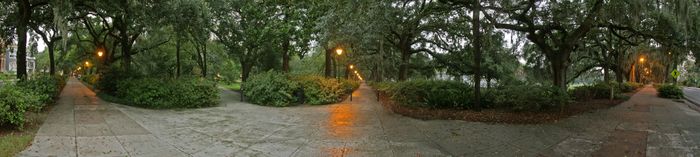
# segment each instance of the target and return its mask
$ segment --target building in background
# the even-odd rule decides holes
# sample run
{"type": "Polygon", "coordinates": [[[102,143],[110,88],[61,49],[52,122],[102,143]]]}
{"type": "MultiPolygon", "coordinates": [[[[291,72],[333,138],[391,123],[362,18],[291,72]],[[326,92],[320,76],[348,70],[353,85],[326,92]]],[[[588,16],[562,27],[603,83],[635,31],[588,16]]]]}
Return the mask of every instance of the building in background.
{"type": "MultiPolygon", "coordinates": [[[[16,58],[17,54],[16,53],[16,45],[12,45],[7,47],[3,54],[0,55],[0,72],[9,73],[15,72],[17,71],[16,58]]],[[[32,73],[35,72],[36,65],[36,61],[35,57],[28,53],[26,58],[27,62],[26,67],[28,73],[32,73]]]]}

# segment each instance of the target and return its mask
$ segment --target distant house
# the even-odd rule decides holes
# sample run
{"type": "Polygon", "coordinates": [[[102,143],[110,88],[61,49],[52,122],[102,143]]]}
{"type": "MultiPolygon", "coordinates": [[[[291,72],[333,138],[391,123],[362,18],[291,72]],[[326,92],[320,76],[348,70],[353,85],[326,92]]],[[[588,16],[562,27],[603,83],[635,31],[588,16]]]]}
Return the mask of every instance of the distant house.
{"type": "MultiPolygon", "coordinates": [[[[14,46],[8,46],[5,52],[6,53],[0,54],[0,72],[10,73],[15,72],[17,71],[17,67],[16,62],[17,61],[16,46],[12,45],[14,46]]],[[[35,72],[36,68],[36,61],[35,57],[28,54],[26,58],[27,62],[26,67],[27,65],[27,73],[31,73],[35,72]]]]}

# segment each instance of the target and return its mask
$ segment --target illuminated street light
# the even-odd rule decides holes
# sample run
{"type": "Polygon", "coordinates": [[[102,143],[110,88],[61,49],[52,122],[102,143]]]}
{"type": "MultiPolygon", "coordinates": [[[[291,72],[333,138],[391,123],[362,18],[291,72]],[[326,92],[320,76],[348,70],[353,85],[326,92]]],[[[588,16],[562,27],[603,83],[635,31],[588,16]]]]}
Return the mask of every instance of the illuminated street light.
{"type": "Polygon", "coordinates": [[[640,62],[644,62],[645,60],[646,59],[642,57],[639,59],[640,62]]]}
{"type": "Polygon", "coordinates": [[[337,55],[342,55],[343,51],[343,50],[339,48],[337,49],[336,50],[337,55]]]}
{"type": "Polygon", "coordinates": [[[354,69],[354,65],[350,65],[349,67],[350,69],[354,69]]]}
{"type": "Polygon", "coordinates": [[[98,50],[97,55],[100,57],[102,57],[104,53],[105,52],[99,51],[98,50]]]}
{"type": "Polygon", "coordinates": [[[87,61],[85,61],[85,66],[89,66],[89,62],[87,61]]]}

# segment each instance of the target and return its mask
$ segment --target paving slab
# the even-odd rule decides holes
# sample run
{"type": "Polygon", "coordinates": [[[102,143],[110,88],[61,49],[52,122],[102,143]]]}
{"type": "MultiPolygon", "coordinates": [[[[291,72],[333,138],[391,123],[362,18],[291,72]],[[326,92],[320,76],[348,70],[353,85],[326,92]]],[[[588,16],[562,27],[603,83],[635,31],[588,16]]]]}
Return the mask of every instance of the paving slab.
{"type": "Polygon", "coordinates": [[[420,120],[397,115],[386,109],[377,101],[375,91],[363,84],[353,95],[354,99],[327,105],[306,105],[283,108],[260,106],[240,101],[237,92],[222,90],[221,105],[208,108],[177,110],[152,110],[105,102],[94,96],[94,93],[74,79],[70,79],[59,100],[29,148],[19,156],[283,156],[495,156],[700,156],[700,114],[681,103],[656,97],[656,91],[650,87],[643,88],[626,102],[615,107],[574,116],[554,123],[533,125],[494,124],[446,120],[420,120]]]}

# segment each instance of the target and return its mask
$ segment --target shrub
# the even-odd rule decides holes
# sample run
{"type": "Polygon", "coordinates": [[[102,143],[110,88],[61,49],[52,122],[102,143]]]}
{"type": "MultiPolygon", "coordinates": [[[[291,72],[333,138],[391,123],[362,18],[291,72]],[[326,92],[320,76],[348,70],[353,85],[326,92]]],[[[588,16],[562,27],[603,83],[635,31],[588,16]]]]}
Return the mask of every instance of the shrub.
{"type": "Polygon", "coordinates": [[[37,94],[42,98],[39,100],[43,103],[50,103],[59,96],[63,86],[65,86],[65,78],[60,76],[38,75],[28,80],[17,82],[17,86],[37,94]]]}
{"type": "Polygon", "coordinates": [[[293,95],[295,91],[297,91],[299,86],[296,82],[289,80],[287,75],[277,72],[269,71],[258,74],[251,76],[247,81],[242,83],[241,88],[244,94],[249,102],[261,105],[270,106],[289,106],[292,102],[296,102],[297,98],[293,95]]]}
{"type": "Polygon", "coordinates": [[[619,98],[623,95],[620,94],[624,92],[630,92],[642,86],[637,84],[631,83],[625,83],[621,84],[615,83],[608,83],[600,82],[595,84],[577,87],[569,91],[569,93],[574,99],[579,100],[602,99],[606,99],[610,98],[611,87],[613,90],[614,98],[619,98]]]}
{"type": "Polygon", "coordinates": [[[386,90],[392,100],[403,105],[434,108],[470,108],[472,104],[471,88],[469,85],[455,81],[433,80],[413,80],[389,84],[388,83],[386,90]]]}
{"type": "Polygon", "coordinates": [[[314,105],[334,103],[342,100],[344,96],[351,93],[355,89],[359,86],[359,82],[355,81],[348,80],[342,79],[328,79],[321,76],[304,76],[293,78],[293,81],[297,82],[302,90],[304,98],[303,99],[305,103],[314,105]]]}
{"type": "Polygon", "coordinates": [[[680,99],[684,97],[684,95],[682,89],[678,86],[670,84],[665,84],[658,86],[657,91],[658,89],[658,96],[663,98],[680,99]]]}
{"type": "Polygon", "coordinates": [[[41,108],[42,104],[41,100],[46,97],[27,90],[13,85],[8,85],[0,87],[0,106],[0,124],[9,124],[17,128],[22,128],[25,121],[25,112],[29,110],[37,110],[41,108]]]}
{"type": "Polygon", "coordinates": [[[555,86],[541,85],[517,85],[513,86],[506,86],[498,89],[494,102],[496,107],[505,108],[509,108],[516,111],[534,111],[548,109],[555,107],[559,107],[568,104],[569,98],[568,94],[563,90],[555,86]]]}
{"type": "Polygon", "coordinates": [[[162,109],[173,108],[193,108],[213,106],[218,104],[219,94],[218,90],[213,82],[196,78],[163,79],[157,78],[132,78],[118,81],[116,89],[116,96],[133,105],[148,108],[162,109]]]}
{"type": "Polygon", "coordinates": [[[142,77],[135,72],[129,71],[125,71],[124,69],[117,66],[112,66],[101,73],[95,85],[95,88],[99,89],[101,93],[102,92],[113,95],[117,95],[116,93],[118,84],[123,80],[126,80],[134,78],[140,78],[142,77]]]}
{"type": "Polygon", "coordinates": [[[98,74],[90,74],[86,75],[83,75],[80,79],[84,82],[90,85],[96,85],[96,84],[100,79],[100,75],[98,74]]]}

